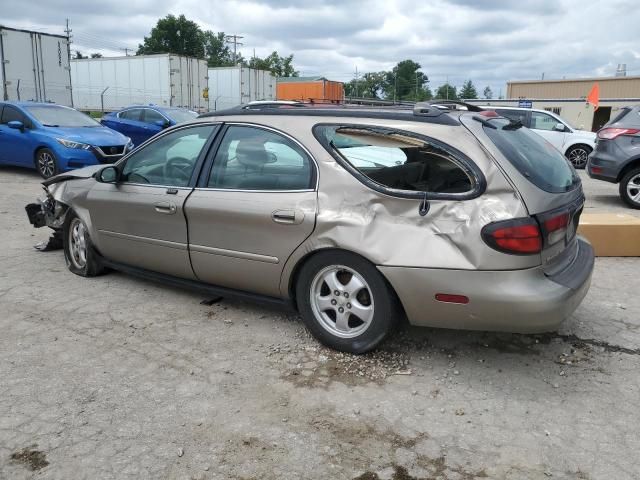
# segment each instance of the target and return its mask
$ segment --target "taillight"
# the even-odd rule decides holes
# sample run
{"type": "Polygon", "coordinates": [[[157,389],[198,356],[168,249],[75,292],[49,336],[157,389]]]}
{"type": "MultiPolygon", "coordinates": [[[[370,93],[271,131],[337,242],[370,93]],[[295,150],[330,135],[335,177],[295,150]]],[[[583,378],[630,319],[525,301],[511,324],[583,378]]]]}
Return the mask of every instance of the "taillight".
{"type": "Polygon", "coordinates": [[[542,225],[549,245],[553,245],[559,241],[564,240],[570,219],[569,211],[566,211],[543,220],[542,225]]]}
{"type": "Polygon", "coordinates": [[[597,132],[597,137],[600,139],[605,139],[612,140],[616,138],[621,135],[634,135],[640,133],[640,129],[620,128],[604,128],[597,132]]]}
{"type": "Polygon", "coordinates": [[[509,220],[494,222],[483,227],[481,234],[485,243],[496,250],[506,253],[526,255],[540,253],[542,249],[543,243],[542,235],[538,224],[534,218],[520,218],[509,220]]]}

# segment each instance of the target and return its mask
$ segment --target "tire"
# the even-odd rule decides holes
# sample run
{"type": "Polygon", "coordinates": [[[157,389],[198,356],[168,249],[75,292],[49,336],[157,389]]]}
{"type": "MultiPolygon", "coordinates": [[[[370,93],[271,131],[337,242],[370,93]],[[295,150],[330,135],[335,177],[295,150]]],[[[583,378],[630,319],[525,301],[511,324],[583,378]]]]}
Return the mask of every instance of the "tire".
{"type": "Polygon", "coordinates": [[[98,259],[89,236],[88,231],[84,223],[73,211],[68,211],[63,228],[63,241],[65,261],[69,270],[74,274],[85,277],[93,277],[101,274],[104,270],[98,259]]]}
{"type": "Polygon", "coordinates": [[[567,151],[565,155],[567,159],[571,162],[575,169],[584,169],[586,166],[589,154],[594,150],[587,145],[579,144],[573,146],[567,151]]]}
{"type": "Polygon", "coordinates": [[[620,196],[625,203],[632,208],[636,209],[640,209],[640,167],[636,167],[625,174],[619,185],[619,192],[620,196]]]}
{"type": "Polygon", "coordinates": [[[35,161],[35,165],[38,172],[45,180],[59,173],[59,168],[58,161],[53,151],[47,148],[43,148],[36,151],[35,161]]]}
{"type": "Polygon", "coordinates": [[[382,275],[372,264],[360,257],[346,252],[332,251],[319,253],[310,258],[302,267],[295,286],[297,306],[305,324],[315,338],[325,345],[340,351],[359,354],[372,350],[384,340],[394,327],[400,311],[395,294],[391,289],[382,275]]]}

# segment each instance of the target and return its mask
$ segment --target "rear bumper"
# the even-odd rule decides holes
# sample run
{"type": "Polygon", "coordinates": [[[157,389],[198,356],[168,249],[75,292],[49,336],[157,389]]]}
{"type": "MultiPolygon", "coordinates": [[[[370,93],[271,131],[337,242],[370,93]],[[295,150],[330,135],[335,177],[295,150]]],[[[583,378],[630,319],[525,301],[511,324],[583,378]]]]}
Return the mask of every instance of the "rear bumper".
{"type": "Polygon", "coordinates": [[[484,330],[526,333],[552,331],[577,308],[589,289],[594,263],[593,249],[586,240],[579,238],[576,256],[565,269],[551,276],[546,275],[541,267],[531,269],[511,271],[469,271],[380,266],[379,269],[395,289],[411,324],[421,326],[475,330],[484,330]],[[434,300],[437,293],[444,293],[468,296],[469,300],[467,304],[446,303],[434,300]]]}
{"type": "Polygon", "coordinates": [[[587,164],[587,172],[590,178],[606,181],[612,183],[617,183],[619,174],[623,165],[616,159],[607,154],[596,151],[589,156],[587,164]]]}

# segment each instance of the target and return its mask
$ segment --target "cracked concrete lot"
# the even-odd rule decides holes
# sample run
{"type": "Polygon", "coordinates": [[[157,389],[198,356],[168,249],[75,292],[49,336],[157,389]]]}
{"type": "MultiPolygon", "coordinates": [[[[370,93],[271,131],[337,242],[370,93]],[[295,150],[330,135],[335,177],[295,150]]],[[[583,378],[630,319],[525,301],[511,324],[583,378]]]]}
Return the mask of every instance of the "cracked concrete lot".
{"type": "MultiPolygon", "coordinates": [[[[516,335],[406,328],[378,351],[359,358],[326,350],[310,338],[294,314],[229,300],[203,305],[204,297],[115,273],[88,280],[67,272],[61,251],[42,253],[32,248],[50,232],[31,228],[22,207],[41,193],[36,173],[3,167],[0,171],[0,225],[3,240],[0,259],[0,479],[435,479],[439,480],[504,479],[640,479],[640,408],[640,312],[639,285],[640,259],[597,259],[590,295],[556,335],[516,335]]],[[[616,185],[601,184],[598,196],[615,205],[616,185]]]]}

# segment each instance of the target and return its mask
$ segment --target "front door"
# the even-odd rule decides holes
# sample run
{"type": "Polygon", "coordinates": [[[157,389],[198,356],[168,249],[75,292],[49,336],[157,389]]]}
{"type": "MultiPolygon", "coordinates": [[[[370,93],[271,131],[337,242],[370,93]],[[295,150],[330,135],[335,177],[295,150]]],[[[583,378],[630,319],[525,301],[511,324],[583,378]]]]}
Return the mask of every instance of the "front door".
{"type": "Polygon", "coordinates": [[[97,183],[87,195],[88,209],[91,213],[92,230],[97,248],[105,258],[132,266],[185,278],[194,278],[190,263],[187,245],[187,227],[183,208],[186,199],[192,191],[197,167],[203,161],[207,147],[219,126],[210,124],[201,124],[178,129],[164,135],[129,156],[124,163],[119,165],[122,169],[121,181],[117,184],[97,183]]]}
{"type": "Polygon", "coordinates": [[[532,111],[531,114],[530,128],[533,129],[536,133],[544,138],[563,154],[565,153],[564,145],[566,140],[567,133],[555,129],[559,122],[557,119],[545,113],[532,111]]]}
{"type": "Polygon", "coordinates": [[[273,296],[281,296],[279,285],[284,264],[291,254],[312,232],[315,225],[317,203],[315,163],[304,148],[290,138],[275,131],[254,126],[236,124],[227,126],[211,167],[186,202],[185,208],[189,232],[189,246],[194,272],[201,281],[232,288],[273,296]]]}
{"type": "Polygon", "coordinates": [[[32,124],[28,117],[16,108],[9,105],[5,105],[0,115],[0,162],[4,164],[33,167],[35,158],[33,154],[35,141],[32,132],[32,124]],[[9,121],[21,121],[24,127],[24,130],[13,129],[8,126],[9,121]]]}

